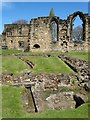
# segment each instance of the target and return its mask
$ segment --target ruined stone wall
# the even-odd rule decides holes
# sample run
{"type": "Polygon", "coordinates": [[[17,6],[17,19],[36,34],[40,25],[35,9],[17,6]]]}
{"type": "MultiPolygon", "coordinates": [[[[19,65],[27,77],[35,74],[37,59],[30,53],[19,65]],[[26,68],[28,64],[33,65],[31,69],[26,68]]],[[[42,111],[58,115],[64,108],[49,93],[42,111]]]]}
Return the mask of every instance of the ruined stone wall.
{"type": "Polygon", "coordinates": [[[90,51],[90,16],[88,16],[88,51],[90,51]]]}
{"type": "Polygon", "coordinates": [[[59,20],[59,36],[60,46],[58,47],[60,47],[62,52],[65,52],[69,50],[68,46],[69,46],[68,32],[68,25],[66,20],[59,20]]]}
{"type": "Polygon", "coordinates": [[[88,62],[87,62],[83,60],[78,59],[69,57],[70,56],[60,55],[59,54],[59,58],[60,58],[69,66],[77,73],[77,79],[81,82],[79,83],[84,83],[89,81],[90,73],[89,75],[90,72],[88,62]]]}
{"type": "Polygon", "coordinates": [[[28,38],[29,25],[24,25],[10,24],[8,25],[7,23],[5,26],[5,33],[6,31],[5,35],[6,33],[5,37],[7,38],[5,38],[8,49],[14,49],[23,50],[27,44],[28,38]]]}
{"type": "Polygon", "coordinates": [[[89,18],[88,14],[83,14],[82,12],[78,11],[74,13],[68,16],[70,17],[67,18],[68,26],[68,30],[69,44],[69,51],[88,51],[89,46],[88,45],[90,41],[89,40],[89,33],[90,35],[89,30],[90,26],[89,25],[89,18]],[[83,43],[79,43],[77,44],[73,42],[71,36],[72,30],[73,22],[77,16],[78,15],[79,16],[83,23],[83,43]]]}
{"type": "Polygon", "coordinates": [[[60,21],[58,17],[40,17],[36,19],[33,19],[31,20],[29,25],[18,25],[6,24],[5,27],[5,40],[7,41],[5,41],[8,48],[9,49],[14,49],[23,50],[26,49],[24,48],[28,46],[30,47],[30,51],[67,51],[67,45],[68,47],[67,42],[68,44],[67,39],[67,25],[66,21],[61,20],[60,21]],[[57,25],[58,29],[57,27],[57,31],[58,37],[56,42],[54,42],[52,40],[52,35],[50,26],[52,21],[55,21],[57,25]],[[23,47],[20,47],[19,42],[23,42],[23,47]],[[34,46],[37,45],[39,46],[34,46]]]}
{"type": "Polygon", "coordinates": [[[1,46],[5,46],[7,47],[5,48],[12,49],[16,49],[25,51],[28,47],[28,51],[48,51],[59,51],[63,52],[74,51],[88,51],[90,39],[90,16],[87,15],[89,14],[84,14],[81,12],[78,11],[72,14],[67,17],[67,20],[63,20],[56,16],[50,17],[51,16],[45,17],[40,17],[33,19],[31,19],[30,24],[6,24],[4,27],[4,31],[2,43],[3,45],[1,46]],[[78,44],[73,42],[71,37],[73,22],[77,15],[79,15],[83,22],[83,29],[84,33],[83,37],[84,39],[83,43],[78,43],[78,44]],[[51,25],[54,21],[57,25],[57,31],[56,29],[57,35],[57,40],[53,42],[52,34],[51,25]]]}
{"type": "Polygon", "coordinates": [[[62,20],[58,20],[60,19],[57,17],[43,17],[36,19],[32,19],[31,22],[30,41],[30,50],[33,51],[68,51],[68,45],[67,30],[67,22],[62,20]],[[54,42],[52,41],[51,30],[50,26],[53,21],[55,21],[57,25],[57,31],[58,37],[56,42],[54,42]],[[36,44],[37,44],[41,47],[37,49],[33,46],[36,44]]]}
{"type": "Polygon", "coordinates": [[[50,45],[51,39],[49,26],[48,22],[49,24],[49,18],[47,17],[48,18],[43,18],[33,19],[31,20],[31,24],[30,39],[30,50],[33,51],[49,51],[50,49],[50,45]],[[40,46],[38,48],[34,46],[36,45],[40,46]]]}

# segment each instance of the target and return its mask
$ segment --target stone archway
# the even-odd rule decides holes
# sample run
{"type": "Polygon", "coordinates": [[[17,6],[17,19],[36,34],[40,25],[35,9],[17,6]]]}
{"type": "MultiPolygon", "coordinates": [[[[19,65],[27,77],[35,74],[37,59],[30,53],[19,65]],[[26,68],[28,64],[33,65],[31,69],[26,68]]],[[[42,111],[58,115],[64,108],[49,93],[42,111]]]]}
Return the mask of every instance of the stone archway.
{"type": "Polygon", "coordinates": [[[72,33],[73,23],[77,16],[79,16],[83,23],[82,25],[83,29],[83,40],[85,43],[86,35],[85,37],[86,27],[86,21],[85,16],[82,12],[78,11],[76,12],[71,15],[70,16],[70,40],[71,38],[72,33]]]}
{"type": "Polygon", "coordinates": [[[38,44],[34,44],[33,47],[34,48],[36,49],[40,48],[40,45],[38,44]]]}

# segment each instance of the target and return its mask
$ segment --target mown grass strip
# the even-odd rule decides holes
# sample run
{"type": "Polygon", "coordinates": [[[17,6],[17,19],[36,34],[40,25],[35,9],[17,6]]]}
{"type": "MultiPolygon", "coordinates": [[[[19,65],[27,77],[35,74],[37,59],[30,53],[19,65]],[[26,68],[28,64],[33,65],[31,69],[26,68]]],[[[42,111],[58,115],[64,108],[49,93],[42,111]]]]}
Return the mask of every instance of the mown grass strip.
{"type": "Polygon", "coordinates": [[[59,59],[57,58],[59,57],[34,57],[36,56],[33,57],[27,58],[35,64],[35,66],[33,70],[34,73],[65,73],[66,74],[74,72],[64,63],[64,62],[59,59]]]}
{"type": "Polygon", "coordinates": [[[3,54],[1,55],[6,54],[12,54],[21,53],[23,51],[19,50],[0,50],[0,54],[3,54]]]}

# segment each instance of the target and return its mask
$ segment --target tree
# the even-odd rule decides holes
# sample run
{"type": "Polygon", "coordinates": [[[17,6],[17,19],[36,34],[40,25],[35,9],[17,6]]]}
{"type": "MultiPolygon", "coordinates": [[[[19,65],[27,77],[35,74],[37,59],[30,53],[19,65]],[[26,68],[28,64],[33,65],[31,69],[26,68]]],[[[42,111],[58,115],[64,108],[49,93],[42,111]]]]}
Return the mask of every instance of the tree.
{"type": "Polygon", "coordinates": [[[54,12],[53,7],[50,11],[50,12],[49,16],[52,17],[54,17],[54,12]]]}
{"type": "Polygon", "coordinates": [[[75,42],[79,43],[83,41],[83,30],[82,26],[79,26],[75,27],[72,31],[72,40],[75,42]]]}
{"type": "Polygon", "coordinates": [[[28,21],[21,19],[22,20],[17,20],[12,23],[13,24],[28,24],[28,21]]]}

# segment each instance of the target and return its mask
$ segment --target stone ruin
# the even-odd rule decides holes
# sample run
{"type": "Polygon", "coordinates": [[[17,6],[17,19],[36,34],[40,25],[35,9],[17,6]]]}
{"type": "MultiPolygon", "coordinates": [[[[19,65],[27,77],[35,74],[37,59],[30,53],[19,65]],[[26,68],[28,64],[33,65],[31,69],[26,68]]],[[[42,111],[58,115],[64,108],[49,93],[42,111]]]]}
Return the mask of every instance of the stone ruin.
{"type": "Polygon", "coordinates": [[[56,16],[39,17],[37,18],[31,19],[30,23],[28,24],[5,24],[4,26],[4,30],[2,34],[2,49],[15,49],[25,51],[44,51],[42,52],[49,51],[59,51],[63,52],[74,51],[87,51],[89,47],[90,35],[90,16],[79,11],[76,12],[68,16],[66,20],[62,20],[62,19],[56,16]],[[72,41],[71,33],[72,35],[73,22],[78,15],[80,15],[79,16],[83,23],[83,42],[81,43],[77,43],[77,44],[72,41]]]}
{"type": "MultiPolygon", "coordinates": [[[[67,16],[67,20],[63,20],[56,16],[40,17],[39,17],[35,19],[31,19],[30,24],[5,24],[4,27],[4,31],[2,34],[2,49],[13,49],[25,51],[44,51],[42,52],[49,51],[59,51],[63,52],[76,51],[88,51],[90,38],[90,16],[79,11],[67,16]],[[83,23],[83,43],[79,43],[77,44],[72,41],[71,36],[72,32],[73,22],[77,15],[82,19],[83,23]],[[56,26],[55,32],[55,36],[53,38],[52,30],[54,25],[55,26],[56,26]]],[[[29,84],[32,85],[32,91],[35,101],[36,106],[38,111],[43,111],[47,108],[52,109],[58,109],[56,110],[73,108],[75,107],[75,103],[73,100],[73,89],[77,89],[75,88],[81,89],[85,87],[85,85],[88,85],[89,79],[89,72],[87,63],[84,61],[72,59],[66,56],[61,55],[57,57],[59,57],[67,64],[74,69],[77,74],[76,76],[74,75],[65,75],[61,74],[57,75],[50,74],[52,75],[43,75],[45,74],[39,75],[31,75],[25,78],[24,79],[25,76],[18,78],[13,78],[13,76],[9,74],[2,75],[2,82],[0,79],[0,84],[6,84],[18,86],[21,86],[29,84]],[[67,91],[64,90],[66,89],[67,91]]],[[[25,89],[24,100],[24,105],[28,111],[29,112],[33,112],[35,111],[35,107],[33,103],[31,94],[29,90],[25,89]],[[28,103],[31,99],[32,103],[28,103]]],[[[88,98],[87,96],[87,92],[86,90],[81,94],[77,94],[80,95],[86,102],[88,98]]],[[[31,63],[27,61],[26,62],[31,65],[31,63]]]]}
{"type": "MultiPolygon", "coordinates": [[[[65,55],[61,54],[58,57],[63,60],[66,64],[71,65],[73,70],[75,71],[75,73],[67,74],[34,74],[30,72],[32,71],[22,71],[21,74],[22,74],[20,77],[14,78],[12,73],[2,74],[0,82],[3,85],[12,85],[18,87],[23,87],[23,105],[26,111],[29,112],[40,112],[44,111],[48,109],[59,110],[73,109],[78,104],[79,100],[76,100],[77,102],[75,106],[75,102],[73,98],[73,95],[76,93],[78,97],[76,98],[84,100],[84,102],[87,102],[88,100],[88,91],[90,90],[89,85],[90,83],[89,78],[90,74],[87,62],[82,60],[76,60],[75,58],[71,58],[65,55]]],[[[24,60],[23,57],[22,60],[24,60]]],[[[45,55],[44,57],[46,57],[45,55]]]]}
{"type": "Polygon", "coordinates": [[[39,74],[37,75],[33,74],[29,76],[25,76],[18,78],[13,78],[13,76],[4,74],[6,75],[2,75],[2,84],[12,85],[18,87],[23,87],[23,105],[27,112],[40,112],[47,110],[47,109],[60,110],[72,109],[75,108],[75,102],[73,98],[74,93],[78,90],[78,92],[76,94],[79,96],[86,102],[88,101],[88,92],[83,89],[84,88],[80,86],[80,82],[79,82],[74,74],[66,74],[68,75],[62,74],[39,74]],[[37,108],[37,111],[36,110],[37,108]]]}

